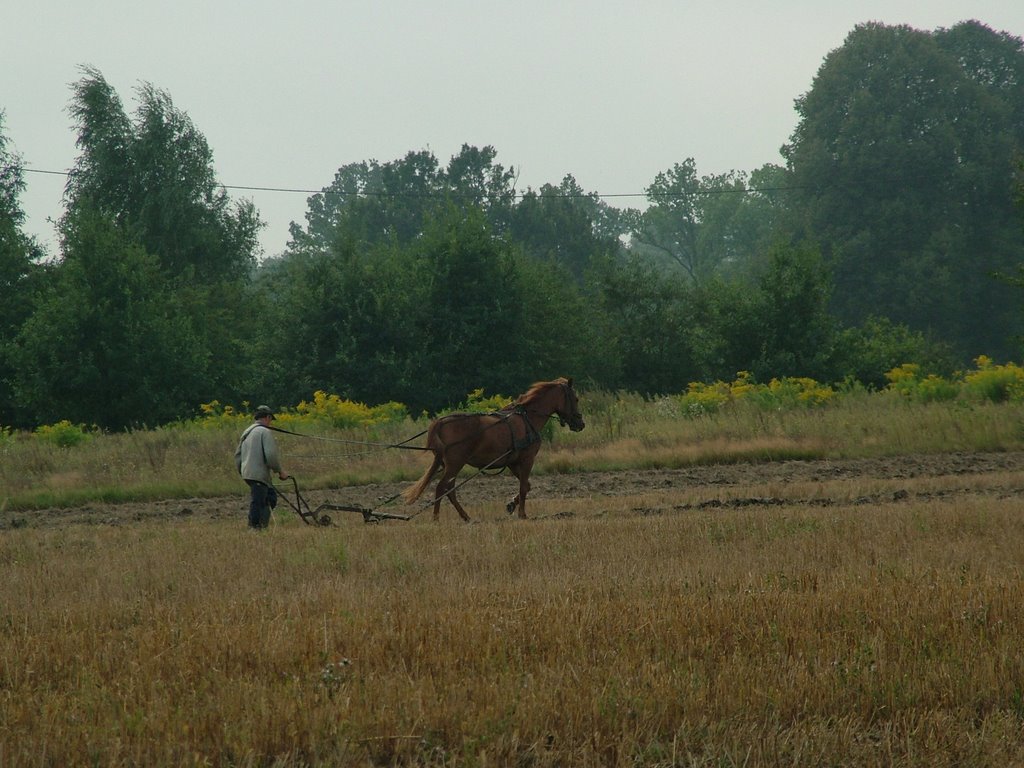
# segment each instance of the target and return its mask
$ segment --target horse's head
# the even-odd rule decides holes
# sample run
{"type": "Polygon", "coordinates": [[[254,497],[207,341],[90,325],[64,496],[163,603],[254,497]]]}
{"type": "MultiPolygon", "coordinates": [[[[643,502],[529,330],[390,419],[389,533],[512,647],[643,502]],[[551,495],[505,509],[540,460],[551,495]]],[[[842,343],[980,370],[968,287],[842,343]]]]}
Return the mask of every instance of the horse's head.
{"type": "Polygon", "coordinates": [[[579,410],[578,398],[573,387],[573,383],[571,378],[564,381],[561,385],[563,397],[563,404],[556,411],[562,426],[568,425],[571,431],[577,432],[585,429],[585,422],[579,410]]]}

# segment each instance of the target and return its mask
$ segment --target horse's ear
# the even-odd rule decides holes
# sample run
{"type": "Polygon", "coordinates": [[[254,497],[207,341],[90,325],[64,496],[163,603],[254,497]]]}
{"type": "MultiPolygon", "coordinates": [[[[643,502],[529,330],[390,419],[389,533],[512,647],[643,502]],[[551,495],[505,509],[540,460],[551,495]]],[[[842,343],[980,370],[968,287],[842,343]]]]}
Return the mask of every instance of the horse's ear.
{"type": "Polygon", "coordinates": [[[570,377],[567,380],[567,385],[571,388],[573,385],[573,379],[574,378],[570,377]]]}

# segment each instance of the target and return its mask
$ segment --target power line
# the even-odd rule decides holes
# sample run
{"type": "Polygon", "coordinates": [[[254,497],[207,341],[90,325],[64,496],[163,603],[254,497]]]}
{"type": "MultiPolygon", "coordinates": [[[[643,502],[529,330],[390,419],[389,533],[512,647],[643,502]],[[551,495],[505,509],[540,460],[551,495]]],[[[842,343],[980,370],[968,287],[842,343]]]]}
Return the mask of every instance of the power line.
{"type": "MultiPolygon", "coordinates": [[[[751,187],[720,189],[705,189],[683,192],[641,192],[619,193],[585,193],[571,194],[559,193],[552,196],[570,199],[575,199],[596,197],[601,199],[622,198],[663,198],[680,197],[690,194],[753,194],[773,192],[781,192],[808,189],[808,186],[792,186],[788,187],[751,187]]],[[[217,184],[223,189],[237,191],[321,195],[381,197],[418,197],[429,198],[444,196],[439,193],[420,193],[375,191],[341,192],[329,189],[317,189],[247,185],[217,184]]],[[[69,177],[71,171],[60,171],[22,167],[22,172],[69,177]]],[[[522,198],[531,193],[514,191],[512,196],[522,198]]]]}

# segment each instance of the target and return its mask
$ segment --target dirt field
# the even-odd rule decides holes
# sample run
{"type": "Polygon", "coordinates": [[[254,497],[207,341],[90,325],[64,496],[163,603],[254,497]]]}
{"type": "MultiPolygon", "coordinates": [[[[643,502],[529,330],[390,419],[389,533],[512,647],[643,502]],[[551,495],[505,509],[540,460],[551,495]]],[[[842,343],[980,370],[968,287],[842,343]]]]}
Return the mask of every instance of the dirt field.
{"type": "MultiPolygon", "coordinates": [[[[994,499],[1021,496],[1024,491],[1024,452],[900,456],[881,459],[777,462],[703,466],[674,470],[628,471],[533,476],[528,511],[532,518],[568,517],[578,514],[604,515],[612,498],[654,495],[655,499],[631,508],[637,514],[655,514],[687,509],[789,504],[825,506],[835,503],[901,504],[910,499],[945,498],[958,495],[991,495],[994,499]],[[552,510],[551,499],[584,501],[584,513],[552,510]]],[[[247,493],[243,487],[237,496],[109,505],[93,505],[80,508],[0,513],[0,529],[14,527],[40,527],[84,524],[123,525],[141,521],[175,520],[185,517],[246,520],[247,493]]],[[[405,506],[399,500],[380,507],[381,502],[400,493],[409,483],[388,483],[302,493],[313,509],[325,501],[413,515],[417,522],[430,520],[430,509],[424,504],[405,506]]],[[[516,490],[515,479],[506,474],[496,477],[475,477],[457,491],[471,515],[483,521],[497,519],[494,508],[510,498],[516,490]]],[[[328,512],[339,525],[360,520],[358,513],[328,512]]],[[[459,518],[447,504],[442,507],[442,521],[455,522],[459,518]]],[[[293,515],[286,504],[281,504],[276,515],[293,515]]],[[[291,493],[291,483],[280,483],[282,489],[291,493]]]]}

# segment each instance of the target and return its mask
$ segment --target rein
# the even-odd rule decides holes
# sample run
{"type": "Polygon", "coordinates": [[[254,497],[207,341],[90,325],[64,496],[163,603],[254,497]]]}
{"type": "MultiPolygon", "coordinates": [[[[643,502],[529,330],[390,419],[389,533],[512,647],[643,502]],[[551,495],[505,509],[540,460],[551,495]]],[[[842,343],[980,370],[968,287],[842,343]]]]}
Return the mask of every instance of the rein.
{"type": "Polygon", "coordinates": [[[267,426],[270,430],[281,433],[310,439],[354,445],[369,446],[373,446],[383,448],[392,448],[423,451],[429,450],[428,448],[419,446],[413,446],[405,444],[425,434],[427,429],[398,443],[387,443],[349,440],[338,438],[334,438],[304,434],[281,428],[272,426],[267,426]]]}

